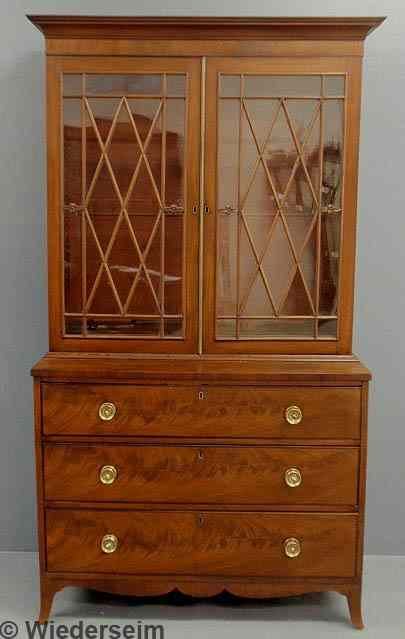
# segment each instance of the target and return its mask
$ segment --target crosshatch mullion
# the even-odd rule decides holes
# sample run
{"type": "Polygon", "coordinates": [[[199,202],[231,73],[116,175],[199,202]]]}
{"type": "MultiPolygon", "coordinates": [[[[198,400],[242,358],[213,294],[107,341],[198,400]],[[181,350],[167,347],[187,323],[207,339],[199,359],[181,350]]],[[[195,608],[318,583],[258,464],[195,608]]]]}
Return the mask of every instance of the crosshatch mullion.
{"type": "Polygon", "coordinates": [[[176,319],[184,320],[184,308],[182,314],[165,313],[166,195],[167,165],[167,112],[168,100],[174,105],[179,100],[187,104],[187,93],[180,91],[181,95],[175,95],[177,88],[170,92],[168,78],[173,74],[164,72],[160,74],[162,90],[158,93],[142,94],[125,90],[100,93],[93,93],[88,86],[88,73],[77,74],[80,80],[80,90],[64,92],[63,99],[79,99],[81,116],[81,202],[80,206],[81,250],[81,313],[68,313],[64,307],[64,318],[80,318],[82,336],[91,337],[88,332],[88,320],[98,316],[128,319],[159,319],[160,327],[157,339],[167,338],[165,320],[176,319]],[[127,207],[133,192],[138,187],[141,168],[144,167],[157,202],[158,208],[152,229],[148,233],[145,247],[141,250],[127,207]],[[110,153],[120,119],[124,112],[135,137],[133,143],[140,151],[126,194],[119,185],[110,153]],[[101,243],[98,229],[92,218],[91,203],[96,191],[101,172],[106,171],[119,204],[119,209],[106,245],[101,243]],[[123,224],[134,247],[139,263],[127,293],[123,299],[111,271],[109,260],[118,235],[124,229],[123,224]],[[146,137],[142,140],[128,100],[156,100],[157,105],[146,137]],[[152,315],[128,312],[142,275],[152,297],[157,313],[152,315]],[[150,162],[148,148],[160,117],[161,129],[160,180],[157,184],[150,162]],[[92,313],[91,309],[105,280],[117,305],[117,313],[92,313]],[[109,130],[102,137],[97,118],[96,100],[108,100],[107,104],[114,104],[109,130]],[[160,284],[155,287],[147,266],[148,257],[158,235],[160,244],[160,284]],[[92,174],[88,174],[87,164],[88,160],[87,136],[88,126],[93,131],[99,151],[92,174]],[[88,233],[94,242],[96,264],[94,281],[88,282],[88,233]]]}
{"type": "MultiPolygon", "coordinates": [[[[139,273],[143,270],[149,287],[157,307],[161,311],[154,287],[145,264],[149,250],[157,228],[153,229],[146,248],[142,255],[138,243],[134,241],[135,233],[129,233],[140,261],[140,268],[137,273],[135,286],[132,287],[128,298],[123,307],[109,268],[108,259],[124,217],[130,229],[133,228],[125,209],[136,182],[142,161],[149,166],[149,176],[154,183],[153,176],[146,156],[146,152],[141,140],[134,121],[129,115],[130,121],[135,133],[141,154],[134,172],[127,194],[123,197],[115,177],[108,153],[122,108],[126,108],[128,115],[130,110],[126,99],[122,97],[117,107],[107,139],[104,145],[88,100],[85,102],[101,151],[99,163],[96,170],[97,175],[93,176],[91,191],[87,196],[88,204],[104,161],[107,166],[114,188],[121,204],[121,208],[115,224],[105,254],[102,250],[93,223],[91,229],[101,257],[101,263],[91,292],[86,305],[86,310],[88,310],[93,300],[100,282],[103,268],[107,274],[112,290],[120,309],[121,314],[124,318],[139,279],[139,273]]],[[[155,124],[160,111],[160,104],[157,113],[153,121],[145,142],[149,142],[155,124]]],[[[156,184],[154,186],[156,192],[156,184]]]]}
{"type": "MultiPolygon", "coordinates": [[[[321,258],[322,249],[321,234],[323,156],[324,136],[324,103],[331,100],[340,101],[345,99],[344,95],[326,95],[324,74],[319,74],[320,84],[320,91],[318,95],[246,95],[245,73],[237,75],[239,79],[239,95],[223,95],[221,78],[219,100],[233,100],[239,102],[238,156],[237,161],[237,203],[236,290],[235,315],[217,315],[217,319],[235,319],[235,340],[240,338],[240,320],[254,317],[243,315],[257,278],[261,278],[269,301],[275,313],[268,316],[256,316],[263,319],[314,319],[313,338],[320,339],[319,330],[319,321],[323,319],[337,319],[338,315],[336,307],[331,315],[320,314],[321,258]],[[276,203],[276,210],[263,248],[259,252],[244,212],[244,208],[255,181],[259,166],[263,166],[267,181],[276,203]],[[282,196],[278,194],[272,173],[264,158],[267,148],[271,145],[273,129],[279,117],[280,109],[284,115],[285,123],[290,134],[297,155],[282,196]],[[311,197],[312,218],[299,247],[295,245],[284,209],[284,204],[298,171],[300,166],[311,197]],[[285,286],[276,307],[272,294],[271,284],[263,267],[264,260],[271,247],[271,241],[276,227],[280,220],[293,260],[293,264],[287,277],[285,286]],[[260,145],[255,125],[249,112],[249,104],[251,100],[269,100],[278,101],[278,106],[269,125],[269,129],[264,142],[260,145]],[[257,151],[257,157],[244,194],[240,191],[244,157],[242,151],[242,131],[243,115],[246,120],[257,151]],[[292,289],[297,273],[299,277],[312,313],[293,316],[281,313],[292,289]],[[315,109],[303,133],[299,136],[289,110],[290,100],[317,101],[315,109]],[[241,291],[241,229],[244,228],[255,263],[255,270],[242,296],[241,291]],[[319,137],[319,169],[315,184],[305,157],[305,149],[315,129],[319,137]],[[311,293],[303,268],[302,259],[315,233],[314,272],[315,281],[311,293]]],[[[222,79],[227,74],[219,74],[222,79]]]]}

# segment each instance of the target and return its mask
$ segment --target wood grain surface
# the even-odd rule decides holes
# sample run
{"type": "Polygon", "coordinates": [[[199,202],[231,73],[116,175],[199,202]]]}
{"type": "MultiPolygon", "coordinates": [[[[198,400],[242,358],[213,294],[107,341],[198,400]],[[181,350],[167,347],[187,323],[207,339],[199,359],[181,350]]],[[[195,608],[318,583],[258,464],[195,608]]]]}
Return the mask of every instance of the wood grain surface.
{"type": "Polygon", "coordinates": [[[82,445],[47,444],[44,449],[45,479],[45,496],[47,500],[109,501],[124,502],[190,504],[249,504],[318,505],[322,504],[354,506],[357,502],[358,448],[251,447],[184,446],[82,445]],[[116,467],[117,477],[113,484],[105,485],[100,480],[100,470],[105,464],[116,467]],[[291,468],[297,468],[301,474],[301,485],[294,487],[287,486],[284,473],[291,468]]]}
{"type": "Polygon", "coordinates": [[[309,388],[295,387],[278,389],[205,387],[201,389],[191,387],[103,385],[63,384],[43,384],[43,428],[45,434],[82,435],[109,435],[203,437],[266,437],[339,439],[359,437],[360,424],[360,390],[356,388],[309,388]],[[98,416],[99,406],[104,402],[113,402],[117,408],[116,416],[109,422],[103,422],[98,416]],[[297,425],[288,424],[285,418],[285,410],[292,405],[300,406],[303,414],[303,420],[297,425]]]}
{"type": "Polygon", "coordinates": [[[355,545],[357,516],[348,514],[287,514],[239,512],[235,513],[150,512],[53,510],[49,509],[46,514],[47,538],[47,565],[49,571],[109,573],[221,575],[232,576],[269,576],[348,577],[355,575],[355,545]],[[299,538],[302,548],[300,556],[294,559],[288,558],[284,551],[284,541],[291,537],[299,538]],[[118,550],[107,556],[101,549],[101,539],[109,533],[118,537],[118,550]]]}

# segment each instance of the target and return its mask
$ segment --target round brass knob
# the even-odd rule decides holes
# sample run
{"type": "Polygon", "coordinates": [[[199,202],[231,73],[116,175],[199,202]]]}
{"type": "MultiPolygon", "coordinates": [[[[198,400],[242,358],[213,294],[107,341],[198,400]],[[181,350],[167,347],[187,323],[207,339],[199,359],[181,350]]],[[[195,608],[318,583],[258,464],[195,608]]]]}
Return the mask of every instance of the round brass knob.
{"type": "Polygon", "coordinates": [[[117,410],[117,409],[114,403],[110,402],[104,402],[100,405],[98,414],[101,420],[106,421],[110,421],[115,417],[117,410]]]}
{"type": "Polygon", "coordinates": [[[286,470],[285,475],[285,481],[287,485],[288,486],[292,488],[298,487],[302,482],[302,476],[300,470],[297,468],[290,468],[286,470]]]}
{"type": "Polygon", "coordinates": [[[301,551],[301,544],[299,540],[295,538],[292,537],[285,540],[284,545],[285,553],[287,557],[292,558],[296,558],[300,555],[301,551]]]}
{"type": "Polygon", "coordinates": [[[100,471],[99,476],[101,483],[102,483],[106,485],[110,485],[114,483],[117,477],[118,473],[118,472],[115,466],[111,465],[106,465],[102,467],[100,471]]]}
{"type": "Polygon", "coordinates": [[[118,546],[118,538],[113,534],[106,534],[102,539],[101,544],[101,548],[104,553],[109,554],[113,553],[117,550],[118,546]]]}
{"type": "Polygon", "coordinates": [[[288,423],[292,425],[294,425],[298,424],[302,421],[303,415],[302,410],[297,406],[293,405],[288,407],[285,411],[285,418],[288,423]]]}

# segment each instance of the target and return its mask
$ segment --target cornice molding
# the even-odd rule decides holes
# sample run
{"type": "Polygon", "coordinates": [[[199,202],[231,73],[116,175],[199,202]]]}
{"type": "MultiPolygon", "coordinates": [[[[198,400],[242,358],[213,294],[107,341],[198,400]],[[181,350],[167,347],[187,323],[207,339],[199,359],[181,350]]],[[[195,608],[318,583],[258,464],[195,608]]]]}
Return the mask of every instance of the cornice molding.
{"type": "Polygon", "coordinates": [[[200,17],[96,16],[29,15],[27,17],[48,39],[73,38],[138,39],[149,39],[204,40],[215,39],[236,40],[240,39],[263,40],[362,40],[386,19],[382,17],[260,17],[200,17]]]}

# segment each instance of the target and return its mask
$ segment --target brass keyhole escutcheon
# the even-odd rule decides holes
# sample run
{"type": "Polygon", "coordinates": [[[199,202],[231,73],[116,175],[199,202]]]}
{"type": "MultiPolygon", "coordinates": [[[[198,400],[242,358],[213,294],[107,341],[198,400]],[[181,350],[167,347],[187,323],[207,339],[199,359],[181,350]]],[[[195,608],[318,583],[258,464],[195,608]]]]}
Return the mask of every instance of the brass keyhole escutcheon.
{"type": "Polygon", "coordinates": [[[299,486],[302,482],[302,476],[300,470],[297,468],[290,468],[286,470],[285,475],[285,482],[289,487],[294,488],[299,486]]]}
{"type": "Polygon", "coordinates": [[[285,539],[284,545],[285,553],[288,558],[297,558],[301,553],[301,545],[300,541],[296,538],[292,538],[285,539]]]}
{"type": "Polygon", "coordinates": [[[118,546],[118,539],[116,535],[112,534],[106,534],[102,539],[101,544],[101,548],[104,553],[109,554],[113,553],[117,550],[118,546]]]}
{"type": "Polygon", "coordinates": [[[102,421],[110,421],[115,417],[117,410],[117,409],[114,403],[110,402],[104,402],[100,405],[99,409],[99,413],[98,411],[99,416],[102,421]]]}
{"type": "Polygon", "coordinates": [[[291,425],[295,425],[299,424],[302,420],[303,416],[302,410],[298,406],[294,405],[288,407],[285,411],[285,418],[287,422],[291,425]]]}
{"type": "Polygon", "coordinates": [[[99,475],[100,480],[102,484],[106,485],[110,485],[114,483],[117,478],[118,474],[117,468],[115,466],[111,465],[106,465],[101,468],[99,475]]]}

